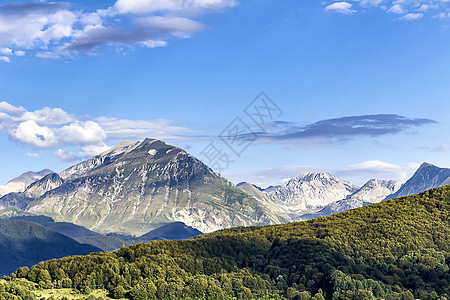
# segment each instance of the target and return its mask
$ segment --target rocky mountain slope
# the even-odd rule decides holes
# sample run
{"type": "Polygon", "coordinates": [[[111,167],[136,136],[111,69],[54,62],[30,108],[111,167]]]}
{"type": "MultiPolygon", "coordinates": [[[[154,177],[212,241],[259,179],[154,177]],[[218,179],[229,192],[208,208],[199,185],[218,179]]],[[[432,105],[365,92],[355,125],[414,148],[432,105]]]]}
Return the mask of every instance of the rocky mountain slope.
{"type": "Polygon", "coordinates": [[[147,139],[138,143],[126,142],[122,143],[108,151],[63,171],[60,175],[63,183],[58,187],[47,192],[30,203],[27,210],[32,213],[50,216],[56,220],[74,223],[102,233],[115,232],[140,235],[167,223],[180,221],[203,232],[208,232],[234,226],[272,224],[281,222],[276,215],[272,213],[264,202],[245,193],[214,172],[199,160],[183,150],[158,140],[147,139]]]}
{"type": "Polygon", "coordinates": [[[333,202],[327,205],[322,209],[315,213],[303,214],[300,219],[306,220],[330,215],[371,204],[381,202],[388,196],[394,193],[401,188],[402,184],[396,181],[390,180],[385,180],[371,179],[354,193],[348,196],[344,199],[333,202]]]}
{"type": "Polygon", "coordinates": [[[349,182],[340,179],[335,176],[328,173],[306,173],[288,181],[281,187],[272,194],[283,203],[295,206],[300,210],[307,210],[325,206],[330,203],[344,198],[358,190],[358,187],[349,182]]]}
{"type": "Polygon", "coordinates": [[[434,188],[444,186],[450,184],[450,169],[446,168],[440,168],[431,164],[427,163],[423,163],[410,179],[396,192],[386,198],[386,199],[390,199],[402,196],[406,196],[415,194],[434,188]]]}

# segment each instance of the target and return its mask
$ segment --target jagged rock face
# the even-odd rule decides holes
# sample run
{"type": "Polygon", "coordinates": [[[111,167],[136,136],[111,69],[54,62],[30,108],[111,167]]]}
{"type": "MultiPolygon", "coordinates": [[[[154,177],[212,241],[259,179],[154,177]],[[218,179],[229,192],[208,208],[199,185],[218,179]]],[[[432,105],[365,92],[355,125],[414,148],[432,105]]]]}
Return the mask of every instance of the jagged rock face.
{"type": "Polygon", "coordinates": [[[56,188],[62,185],[64,181],[63,180],[57,173],[52,173],[39,180],[30,184],[24,192],[25,195],[31,198],[37,198],[43,195],[47,192],[56,188]]]}
{"type": "Polygon", "coordinates": [[[430,189],[450,184],[450,169],[444,168],[440,168],[433,165],[427,163],[423,163],[420,167],[408,181],[395,193],[387,197],[387,199],[390,199],[402,196],[406,196],[420,193],[429,189],[430,189]]]}
{"type": "Polygon", "coordinates": [[[215,173],[200,161],[185,151],[158,140],[149,139],[136,143],[125,142],[100,155],[68,169],[60,174],[65,181],[61,186],[48,192],[30,204],[28,210],[29,212],[51,216],[56,220],[71,222],[99,232],[117,232],[138,235],[145,233],[165,223],[180,221],[203,232],[208,232],[234,226],[265,224],[271,224],[277,221],[260,201],[244,193],[229,182],[215,173]]]}
{"type": "Polygon", "coordinates": [[[285,204],[295,205],[304,210],[325,206],[333,202],[344,198],[358,190],[358,187],[346,181],[340,179],[328,173],[306,173],[290,180],[281,187],[276,190],[273,195],[285,204]]]}
{"type": "Polygon", "coordinates": [[[384,200],[388,196],[396,192],[401,188],[402,184],[399,182],[392,180],[387,180],[371,179],[358,190],[358,191],[347,197],[348,200],[352,200],[356,202],[361,202],[361,203],[365,202],[370,203],[378,203],[384,200]]]}

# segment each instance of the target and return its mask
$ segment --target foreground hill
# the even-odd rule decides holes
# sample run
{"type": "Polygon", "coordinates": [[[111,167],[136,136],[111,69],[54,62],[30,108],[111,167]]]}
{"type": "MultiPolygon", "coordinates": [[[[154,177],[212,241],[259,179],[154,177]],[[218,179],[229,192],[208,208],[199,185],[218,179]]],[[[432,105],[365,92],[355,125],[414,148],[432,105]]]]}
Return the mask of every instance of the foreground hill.
{"type": "Polygon", "coordinates": [[[40,261],[54,258],[58,258],[70,255],[84,255],[101,250],[90,245],[83,245],[63,235],[48,229],[35,223],[24,221],[18,221],[1,220],[0,225],[0,274],[8,274],[14,271],[19,266],[32,266],[40,261]]]}
{"type": "Polygon", "coordinates": [[[204,299],[294,299],[324,299],[371,299],[375,298],[394,299],[447,299],[450,294],[450,275],[449,271],[450,253],[450,186],[427,191],[418,195],[399,198],[327,217],[304,222],[262,227],[243,227],[220,231],[185,241],[156,241],[122,248],[114,253],[98,253],[83,257],[71,257],[39,263],[29,271],[21,269],[15,276],[24,277],[43,286],[51,286],[51,281],[57,286],[69,285],[87,292],[86,285],[92,288],[105,286],[115,298],[144,299],[177,299],[181,298],[204,299]]]}

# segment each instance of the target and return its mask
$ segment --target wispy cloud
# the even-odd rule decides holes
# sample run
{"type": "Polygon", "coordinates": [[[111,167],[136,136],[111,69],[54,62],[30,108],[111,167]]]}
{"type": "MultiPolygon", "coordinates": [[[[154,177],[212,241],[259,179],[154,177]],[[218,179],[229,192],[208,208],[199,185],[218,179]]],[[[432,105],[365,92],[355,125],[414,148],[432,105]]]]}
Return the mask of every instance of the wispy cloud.
{"type": "Polygon", "coordinates": [[[324,120],[307,125],[299,125],[295,123],[287,122],[276,122],[271,124],[266,130],[266,132],[258,132],[261,141],[277,141],[288,140],[311,139],[323,139],[331,141],[353,138],[359,136],[369,136],[374,137],[402,132],[412,128],[419,127],[436,123],[435,121],[429,119],[417,118],[409,118],[394,114],[380,114],[376,115],[351,116],[324,120]]]}
{"type": "Polygon", "coordinates": [[[194,33],[203,30],[205,25],[193,19],[198,15],[210,13],[225,8],[233,7],[238,4],[232,0],[127,0],[119,0],[110,7],[102,8],[88,12],[74,9],[71,3],[65,2],[9,4],[0,5],[0,57],[0,61],[10,62],[13,56],[22,56],[26,54],[25,50],[37,52],[37,56],[43,58],[54,58],[70,56],[82,52],[91,52],[99,49],[103,46],[138,46],[150,48],[167,46],[169,40],[188,38],[194,33]]]}
{"type": "Polygon", "coordinates": [[[137,140],[149,137],[169,140],[184,139],[183,135],[194,132],[186,127],[174,126],[172,121],[160,119],[154,120],[134,120],[103,117],[92,119],[80,119],[60,108],[45,107],[34,111],[29,111],[21,106],[16,106],[4,101],[0,105],[0,134],[8,135],[9,139],[29,148],[36,149],[49,149],[59,147],[78,147],[79,154],[74,154],[68,150],[59,148],[55,153],[58,159],[65,162],[95,155],[108,149],[107,143],[121,141],[126,139],[137,140]]]}

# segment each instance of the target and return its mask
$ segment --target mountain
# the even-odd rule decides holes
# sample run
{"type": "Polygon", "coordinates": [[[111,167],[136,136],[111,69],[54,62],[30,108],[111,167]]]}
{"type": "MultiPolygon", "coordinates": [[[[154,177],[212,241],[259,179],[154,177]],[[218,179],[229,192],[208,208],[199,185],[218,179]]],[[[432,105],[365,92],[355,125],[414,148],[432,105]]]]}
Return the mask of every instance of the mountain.
{"type": "Polygon", "coordinates": [[[61,279],[72,283],[73,288],[84,289],[76,284],[82,281],[91,286],[99,282],[114,295],[131,299],[309,299],[358,299],[446,299],[450,292],[450,222],[450,186],[429,190],[420,194],[386,201],[315,220],[273,226],[232,228],[181,241],[157,241],[122,248],[114,253],[102,253],[81,257],[72,257],[44,262],[34,267],[28,272],[21,271],[16,273],[16,277],[25,277],[34,282],[39,282],[38,274],[49,272],[48,285],[61,279]]]}
{"type": "Polygon", "coordinates": [[[357,191],[343,199],[329,204],[322,209],[315,213],[302,214],[301,219],[306,220],[326,216],[361,207],[365,205],[382,202],[388,195],[391,195],[401,188],[402,184],[396,181],[390,180],[385,180],[371,179],[359,189],[357,191]]]}
{"type": "Polygon", "coordinates": [[[44,177],[33,182],[28,186],[21,192],[12,192],[7,194],[0,198],[0,209],[10,207],[14,207],[22,210],[26,209],[31,202],[37,198],[41,196],[48,191],[60,186],[64,182],[57,173],[52,172],[44,176],[44,177]]]}
{"type": "Polygon", "coordinates": [[[22,221],[0,220],[0,262],[0,274],[9,274],[19,267],[24,266],[30,267],[38,262],[54,258],[59,258],[71,255],[84,255],[101,250],[89,245],[82,245],[68,237],[48,229],[43,226],[32,222],[22,221]]]}
{"type": "Polygon", "coordinates": [[[51,173],[40,179],[38,180],[29,185],[24,191],[25,192],[22,193],[31,198],[37,198],[41,196],[47,192],[56,188],[62,185],[64,181],[57,173],[51,173]]]}
{"type": "Polygon", "coordinates": [[[30,203],[26,211],[49,216],[56,220],[77,224],[101,233],[115,232],[127,234],[140,235],[158,227],[162,224],[180,221],[203,232],[208,232],[234,226],[258,225],[279,223],[280,221],[267,207],[265,203],[245,193],[213,171],[199,160],[183,150],[158,140],[148,139],[140,142],[123,142],[112,149],[63,171],[60,175],[63,183],[58,187],[47,192],[30,203]]]}
{"type": "Polygon", "coordinates": [[[53,173],[53,171],[46,169],[43,170],[38,172],[27,172],[13,179],[3,186],[0,186],[0,197],[9,193],[14,192],[21,192],[25,190],[25,188],[33,182],[42,178],[47,175],[51,173],[53,173]]]}
{"type": "Polygon", "coordinates": [[[402,196],[406,196],[419,193],[430,189],[450,184],[450,169],[444,168],[440,168],[428,163],[423,163],[408,181],[395,193],[387,197],[386,199],[390,199],[402,196]]]}
{"type": "Polygon", "coordinates": [[[346,198],[348,195],[357,191],[358,187],[349,182],[340,179],[335,176],[328,173],[305,173],[286,182],[284,185],[277,189],[272,194],[283,203],[288,205],[297,207],[298,210],[308,210],[323,207],[335,201],[346,198]]]}
{"type": "Polygon", "coordinates": [[[204,234],[198,230],[187,225],[181,222],[173,222],[175,223],[166,224],[150,232],[139,237],[138,239],[146,241],[146,242],[156,240],[175,240],[186,239],[200,235],[204,234]]]}
{"type": "Polygon", "coordinates": [[[26,195],[22,192],[12,192],[5,195],[0,198],[0,209],[11,208],[16,208],[21,210],[25,210],[27,207],[34,199],[26,195]]]}

